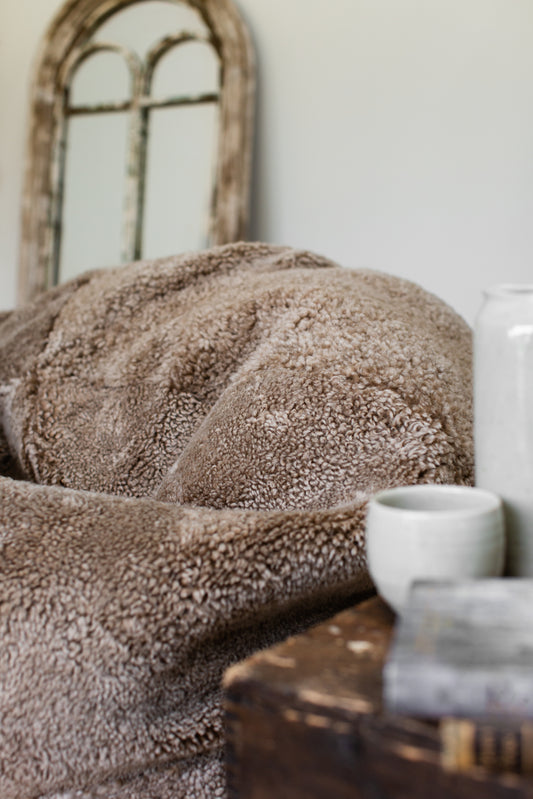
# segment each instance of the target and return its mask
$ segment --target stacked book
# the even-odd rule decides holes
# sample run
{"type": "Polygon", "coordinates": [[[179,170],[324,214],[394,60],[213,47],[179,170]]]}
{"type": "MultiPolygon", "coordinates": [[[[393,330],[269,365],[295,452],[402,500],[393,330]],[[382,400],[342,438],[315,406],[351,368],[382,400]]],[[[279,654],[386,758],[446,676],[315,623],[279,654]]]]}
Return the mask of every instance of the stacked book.
{"type": "Polygon", "coordinates": [[[397,625],[384,671],[384,705],[388,712],[440,720],[443,765],[452,770],[465,770],[474,766],[533,774],[533,580],[505,578],[476,580],[457,583],[418,583],[413,586],[407,606],[397,625]]]}

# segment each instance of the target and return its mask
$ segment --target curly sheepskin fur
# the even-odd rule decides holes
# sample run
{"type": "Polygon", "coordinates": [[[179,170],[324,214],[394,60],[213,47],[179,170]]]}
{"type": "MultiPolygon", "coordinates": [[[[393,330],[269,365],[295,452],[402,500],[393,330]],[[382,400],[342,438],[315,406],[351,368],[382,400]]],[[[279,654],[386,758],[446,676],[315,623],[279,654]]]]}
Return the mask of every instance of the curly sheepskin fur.
{"type": "Polygon", "coordinates": [[[89,273],[42,296],[33,304],[0,316],[0,793],[1,799],[119,797],[123,799],[212,799],[225,796],[220,677],[227,666],[344,606],[370,587],[364,552],[365,503],[375,491],[392,485],[425,482],[469,484],[472,480],[471,395],[471,338],[468,326],[445,304],[409,282],[378,273],[345,269],[309,252],[243,242],[202,252],[89,273]]]}

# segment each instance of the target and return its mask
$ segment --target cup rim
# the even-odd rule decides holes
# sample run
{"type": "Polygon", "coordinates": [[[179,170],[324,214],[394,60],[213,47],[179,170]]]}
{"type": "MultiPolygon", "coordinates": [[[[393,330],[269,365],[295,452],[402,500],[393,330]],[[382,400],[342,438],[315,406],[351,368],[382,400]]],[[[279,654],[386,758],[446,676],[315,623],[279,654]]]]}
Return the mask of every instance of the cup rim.
{"type": "Polygon", "coordinates": [[[380,512],[399,514],[421,518],[424,514],[444,518],[449,517],[453,518],[475,516],[481,513],[492,512],[502,508],[503,504],[501,498],[493,492],[477,486],[469,486],[449,484],[434,484],[428,483],[397,486],[379,491],[370,499],[370,504],[379,508],[380,512]],[[425,508],[407,507],[390,503],[391,500],[398,499],[403,496],[418,496],[431,493],[439,495],[443,498],[447,495],[475,497],[480,502],[462,506],[451,507],[425,508]]]}

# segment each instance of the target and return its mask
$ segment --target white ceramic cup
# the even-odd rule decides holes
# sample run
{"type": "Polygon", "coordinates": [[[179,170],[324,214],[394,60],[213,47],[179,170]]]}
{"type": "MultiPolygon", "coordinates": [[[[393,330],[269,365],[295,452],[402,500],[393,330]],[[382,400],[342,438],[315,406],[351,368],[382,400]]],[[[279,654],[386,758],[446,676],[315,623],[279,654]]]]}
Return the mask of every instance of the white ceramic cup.
{"type": "Polygon", "coordinates": [[[416,580],[449,580],[502,575],[505,545],[502,502],[496,494],[482,489],[449,485],[424,485],[391,488],[378,493],[369,502],[366,524],[366,549],[369,571],[378,592],[399,614],[406,601],[411,584],[416,580]]]}

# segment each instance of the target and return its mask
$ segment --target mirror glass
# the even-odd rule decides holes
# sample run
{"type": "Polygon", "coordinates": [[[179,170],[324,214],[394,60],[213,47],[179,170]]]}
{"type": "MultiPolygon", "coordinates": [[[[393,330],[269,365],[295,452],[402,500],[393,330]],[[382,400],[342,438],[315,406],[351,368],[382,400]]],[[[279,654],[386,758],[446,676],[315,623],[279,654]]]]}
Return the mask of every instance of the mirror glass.
{"type": "MultiPolygon", "coordinates": [[[[62,233],[60,246],[59,281],[67,280],[93,267],[119,264],[121,253],[121,225],[124,191],[124,171],[127,160],[127,149],[129,126],[129,114],[125,112],[72,115],[68,121],[63,194],[62,233]]],[[[118,53],[102,51],[94,53],[78,66],[71,85],[70,102],[73,106],[102,103],[118,103],[128,100],[131,94],[131,82],[127,65],[118,53]]]]}
{"type": "MultiPolygon", "coordinates": [[[[156,257],[181,250],[201,249],[208,245],[209,219],[216,154],[218,122],[218,104],[210,103],[179,107],[157,108],[151,112],[147,151],[146,196],[144,222],[143,253],[144,257],[156,257]]],[[[218,63],[213,49],[204,43],[190,42],[168,52],[158,63],[153,77],[152,96],[158,99],[179,95],[198,95],[216,91],[218,83],[218,63]]]]}
{"type": "MultiPolygon", "coordinates": [[[[118,264],[124,257],[124,238],[126,178],[131,169],[132,124],[136,124],[134,113],[122,109],[72,114],[67,116],[62,215],[62,237],[59,252],[59,280],[64,281],[90,268],[118,264]]],[[[142,247],[139,257],[156,257],[207,246],[218,134],[218,102],[189,105],[154,107],[148,113],[142,247]]],[[[150,0],[127,7],[111,16],[96,32],[91,41],[117,45],[136,55],[142,62],[150,50],[165,37],[185,31],[205,36],[206,28],[199,14],[190,7],[164,0],[150,0]]],[[[166,52],[154,68],[150,98],[158,100],[218,92],[219,66],[215,50],[207,43],[187,42],[166,52]]],[[[69,107],[122,104],[129,102],[132,90],[132,76],[123,54],[112,51],[96,51],[74,69],[70,90],[69,107]]]]}
{"type": "Polygon", "coordinates": [[[116,12],[103,23],[94,34],[93,40],[107,42],[111,41],[129,48],[134,51],[143,59],[154,44],[166,36],[183,30],[200,35],[208,35],[208,30],[200,15],[189,6],[182,3],[169,0],[144,0],[144,2],[136,3],[116,12]]]}
{"type": "Polygon", "coordinates": [[[124,182],[129,116],[126,112],[74,117],[69,121],[68,144],[65,178],[62,237],[60,249],[60,282],[67,280],[91,268],[119,264],[121,259],[121,223],[123,210],[124,182]]]}

